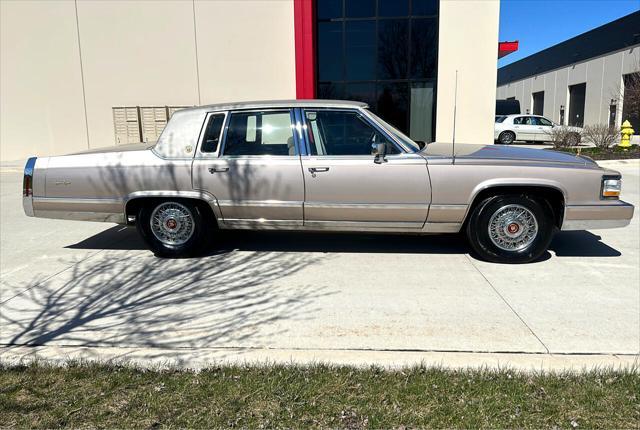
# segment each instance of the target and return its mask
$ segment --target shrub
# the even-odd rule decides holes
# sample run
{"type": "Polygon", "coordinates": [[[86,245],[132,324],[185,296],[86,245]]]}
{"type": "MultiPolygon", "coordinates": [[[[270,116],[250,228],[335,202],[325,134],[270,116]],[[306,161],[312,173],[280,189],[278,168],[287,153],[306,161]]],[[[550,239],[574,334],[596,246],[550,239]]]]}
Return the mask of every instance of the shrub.
{"type": "Polygon", "coordinates": [[[596,147],[604,149],[608,148],[615,143],[620,135],[620,129],[617,127],[604,124],[587,125],[583,130],[582,135],[585,141],[594,144],[596,147]]]}
{"type": "Polygon", "coordinates": [[[570,128],[566,126],[556,126],[547,132],[549,139],[553,144],[555,148],[564,148],[576,145],[580,142],[581,138],[581,133],[575,129],[570,128]]]}

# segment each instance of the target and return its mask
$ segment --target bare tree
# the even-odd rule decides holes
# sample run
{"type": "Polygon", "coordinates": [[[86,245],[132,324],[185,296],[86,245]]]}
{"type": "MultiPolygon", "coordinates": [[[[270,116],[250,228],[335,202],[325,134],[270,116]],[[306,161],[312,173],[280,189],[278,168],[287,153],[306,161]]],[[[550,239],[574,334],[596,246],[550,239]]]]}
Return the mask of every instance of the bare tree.
{"type": "Polygon", "coordinates": [[[620,135],[620,129],[614,126],[610,126],[606,124],[597,124],[593,125],[589,125],[584,128],[582,132],[582,136],[585,141],[594,144],[596,147],[606,149],[613,145],[617,140],[620,135]]]}

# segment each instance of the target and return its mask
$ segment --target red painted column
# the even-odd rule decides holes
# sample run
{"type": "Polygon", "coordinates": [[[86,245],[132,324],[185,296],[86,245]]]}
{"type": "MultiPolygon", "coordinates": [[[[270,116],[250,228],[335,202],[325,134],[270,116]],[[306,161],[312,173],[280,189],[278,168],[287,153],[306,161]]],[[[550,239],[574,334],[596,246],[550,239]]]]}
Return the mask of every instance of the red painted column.
{"type": "Polygon", "coordinates": [[[315,98],[315,55],[314,6],[315,0],[294,0],[295,48],[296,82],[296,95],[297,99],[310,99],[315,98]]]}

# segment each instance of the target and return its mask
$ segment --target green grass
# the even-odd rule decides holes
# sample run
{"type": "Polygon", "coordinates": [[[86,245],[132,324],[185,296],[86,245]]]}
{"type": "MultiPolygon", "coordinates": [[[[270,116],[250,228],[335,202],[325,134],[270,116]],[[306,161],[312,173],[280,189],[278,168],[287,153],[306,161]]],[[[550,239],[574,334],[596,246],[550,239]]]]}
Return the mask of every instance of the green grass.
{"type": "MultiPolygon", "coordinates": [[[[633,145],[630,147],[625,149],[618,146],[614,146],[610,148],[601,148],[593,147],[579,148],[580,154],[590,157],[595,160],[631,159],[640,158],[640,145],[633,145]]],[[[554,150],[575,154],[578,152],[578,148],[554,148],[554,150]]]]}
{"type": "Polygon", "coordinates": [[[507,370],[454,371],[422,367],[393,371],[376,368],[359,369],[346,367],[244,366],[217,367],[199,372],[172,370],[146,371],[126,366],[75,364],[60,368],[37,364],[26,366],[0,368],[0,427],[40,428],[69,427],[151,428],[160,427],[262,427],[401,428],[405,427],[516,428],[637,428],[640,421],[640,375],[637,370],[616,371],[605,370],[582,373],[524,373],[507,370]]]}

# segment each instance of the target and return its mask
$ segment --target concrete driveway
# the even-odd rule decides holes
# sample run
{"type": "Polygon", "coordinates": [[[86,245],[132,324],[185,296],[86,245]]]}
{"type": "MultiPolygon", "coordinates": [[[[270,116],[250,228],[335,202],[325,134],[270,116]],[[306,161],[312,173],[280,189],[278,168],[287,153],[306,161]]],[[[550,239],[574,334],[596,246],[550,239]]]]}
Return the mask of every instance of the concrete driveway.
{"type": "MultiPolygon", "coordinates": [[[[249,232],[226,234],[219,249],[204,258],[176,260],[157,259],[145,249],[134,229],[106,224],[26,218],[21,207],[21,172],[4,168],[1,177],[1,226],[0,359],[30,355],[36,351],[54,358],[72,355],[73,351],[100,358],[135,356],[151,359],[223,359],[245,358],[375,362],[380,357],[386,363],[411,362],[435,357],[446,365],[449,358],[469,365],[479,353],[516,362],[522,357],[582,357],[595,364],[614,363],[619,359],[632,360],[640,351],[640,239],[638,213],[626,229],[558,233],[542,262],[516,266],[484,263],[473,258],[464,240],[457,235],[413,236],[256,233],[249,232]]],[[[603,163],[624,173],[623,199],[639,206],[640,166],[637,161],[603,163]]]]}

